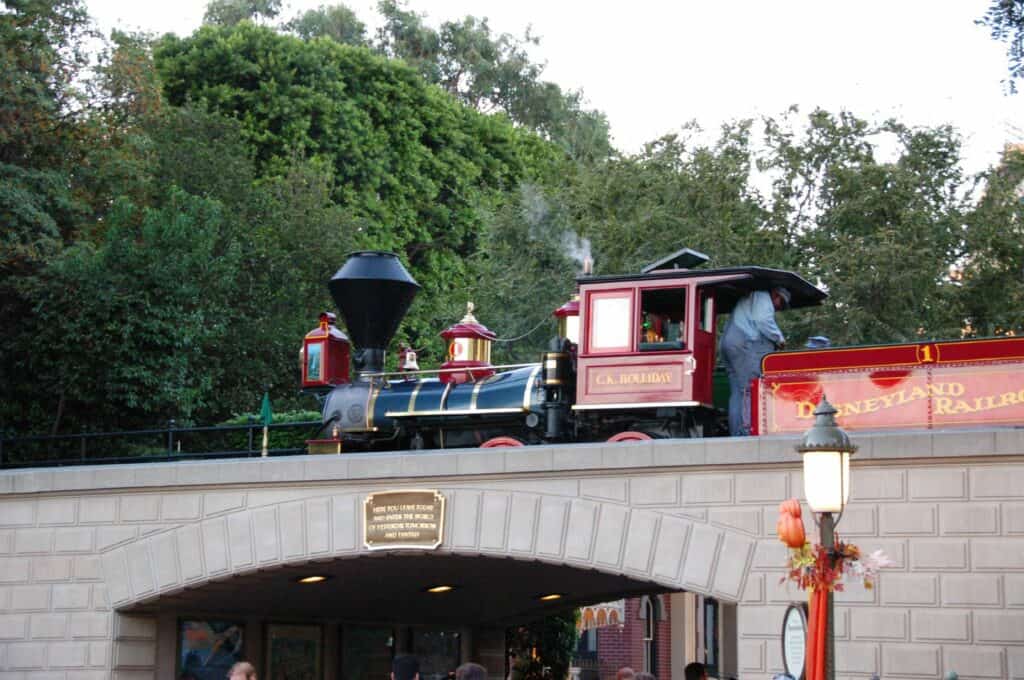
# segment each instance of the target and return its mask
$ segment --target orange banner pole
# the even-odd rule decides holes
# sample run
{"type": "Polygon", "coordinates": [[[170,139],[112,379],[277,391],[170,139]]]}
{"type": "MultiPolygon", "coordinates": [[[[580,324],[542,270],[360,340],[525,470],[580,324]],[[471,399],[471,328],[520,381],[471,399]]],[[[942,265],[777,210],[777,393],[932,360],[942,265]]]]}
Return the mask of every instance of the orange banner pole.
{"type": "Polygon", "coordinates": [[[805,676],[806,680],[818,680],[814,675],[814,671],[818,654],[815,642],[816,638],[816,629],[818,621],[818,612],[817,601],[815,595],[816,591],[812,590],[808,592],[808,603],[809,609],[805,661],[805,676]]]}
{"type": "Polygon", "coordinates": [[[809,600],[809,620],[805,672],[806,680],[825,680],[826,654],[826,642],[828,623],[827,619],[828,613],[827,603],[828,591],[822,587],[811,592],[809,600]]]}

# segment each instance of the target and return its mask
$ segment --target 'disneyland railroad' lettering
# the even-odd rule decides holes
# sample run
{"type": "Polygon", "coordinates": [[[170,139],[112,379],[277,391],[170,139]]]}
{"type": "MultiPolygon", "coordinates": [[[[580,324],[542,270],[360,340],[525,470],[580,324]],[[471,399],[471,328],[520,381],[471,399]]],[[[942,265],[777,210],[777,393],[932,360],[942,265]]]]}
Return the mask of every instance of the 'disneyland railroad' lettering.
{"type": "MultiPolygon", "coordinates": [[[[968,414],[998,409],[1016,405],[1024,405],[1024,389],[1021,390],[961,399],[966,391],[964,384],[957,382],[947,382],[900,390],[872,398],[839,403],[835,404],[839,417],[867,414],[892,408],[924,399],[933,399],[933,412],[936,416],[968,414]]],[[[797,419],[812,419],[816,404],[809,401],[797,402],[797,419]]]]}
{"type": "Polygon", "coordinates": [[[953,399],[946,397],[935,398],[934,406],[934,415],[957,415],[988,411],[1003,408],[1009,406],[1024,404],[1024,389],[1017,392],[1007,392],[996,395],[989,395],[968,400],[953,399]]]}

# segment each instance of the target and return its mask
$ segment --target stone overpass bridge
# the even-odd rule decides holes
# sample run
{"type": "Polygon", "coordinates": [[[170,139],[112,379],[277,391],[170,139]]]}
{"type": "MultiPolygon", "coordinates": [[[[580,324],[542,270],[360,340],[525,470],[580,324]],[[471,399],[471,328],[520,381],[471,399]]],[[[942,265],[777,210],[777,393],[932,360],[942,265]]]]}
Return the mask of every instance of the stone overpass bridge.
{"type": "MultiPolygon", "coordinates": [[[[0,680],[174,679],[179,617],[218,617],[261,623],[293,620],[443,623],[465,626],[467,654],[502,667],[501,626],[545,611],[642,593],[688,591],[735,604],[734,641],[737,676],[762,679],[781,670],[780,630],[784,608],[805,594],[780,584],[787,552],[773,535],[779,501],[803,495],[800,461],[791,438],[765,437],[502,449],[253,459],[0,471],[0,680]],[[362,541],[362,503],[368,493],[405,488],[437,489],[447,497],[445,541],[435,551],[366,551],[362,541]],[[459,584],[443,601],[423,592],[432,583],[459,584]],[[298,585],[295,579],[313,571],[332,578],[314,587],[298,585]],[[563,601],[545,605],[538,594],[562,592],[563,601]]],[[[1024,429],[993,430],[857,435],[851,502],[837,530],[867,552],[881,548],[896,561],[872,591],[854,587],[837,596],[838,677],[934,678],[953,668],[966,678],[1024,677],[1024,429]]],[[[251,635],[247,652],[260,659],[259,635],[251,635]]],[[[336,675],[328,642],[325,678],[336,675]]]]}

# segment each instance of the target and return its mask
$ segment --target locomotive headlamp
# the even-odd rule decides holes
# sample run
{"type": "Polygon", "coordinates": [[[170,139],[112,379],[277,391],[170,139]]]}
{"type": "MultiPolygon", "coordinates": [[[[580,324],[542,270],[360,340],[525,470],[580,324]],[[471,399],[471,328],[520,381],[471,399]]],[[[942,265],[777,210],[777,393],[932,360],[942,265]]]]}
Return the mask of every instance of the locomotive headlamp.
{"type": "Polygon", "coordinates": [[[815,513],[841,513],[848,501],[850,489],[850,458],[858,447],[851,443],[849,436],[838,425],[835,420],[836,409],[823,397],[814,412],[815,423],[805,434],[801,442],[795,448],[802,455],[805,493],[808,504],[815,513]]]}

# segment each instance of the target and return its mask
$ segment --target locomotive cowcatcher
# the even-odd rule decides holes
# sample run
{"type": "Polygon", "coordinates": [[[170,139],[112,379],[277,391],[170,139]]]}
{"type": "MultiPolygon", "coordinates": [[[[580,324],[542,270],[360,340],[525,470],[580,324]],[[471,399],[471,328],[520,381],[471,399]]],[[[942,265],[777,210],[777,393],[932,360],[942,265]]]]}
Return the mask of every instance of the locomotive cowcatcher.
{"type": "Polygon", "coordinates": [[[476,319],[471,308],[460,322],[442,333],[448,344],[448,359],[439,369],[385,372],[385,351],[420,287],[393,253],[370,251],[355,252],[327,284],[352,341],[335,327],[333,315],[324,313],[320,326],[305,337],[301,354],[303,388],[323,395],[324,434],[347,450],[518,446],[547,442],[640,440],[661,437],[692,437],[710,434],[717,416],[713,396],[717,317],[729,313],[739,299],[752,291],[784,287],[791,292],[791,309],[821,304],[827,294],[792,272],[751,266],[701,269],[708,257],[685,248],[644,268],[638,275],[579,276],[577,296],[554,312],[560,330],[539,363],[494,366],[489,357],[494,334],[476,319]],[[347,369],[351,354],[352,378],[347,369]]]}

